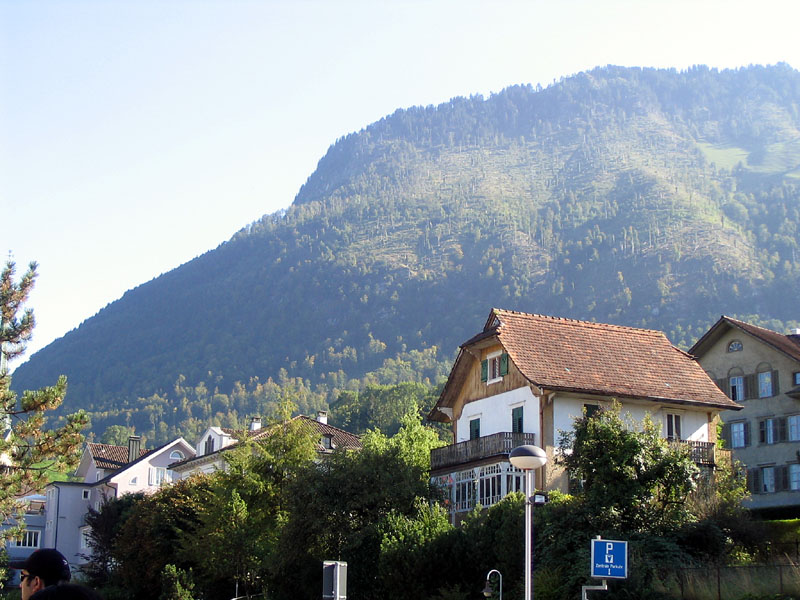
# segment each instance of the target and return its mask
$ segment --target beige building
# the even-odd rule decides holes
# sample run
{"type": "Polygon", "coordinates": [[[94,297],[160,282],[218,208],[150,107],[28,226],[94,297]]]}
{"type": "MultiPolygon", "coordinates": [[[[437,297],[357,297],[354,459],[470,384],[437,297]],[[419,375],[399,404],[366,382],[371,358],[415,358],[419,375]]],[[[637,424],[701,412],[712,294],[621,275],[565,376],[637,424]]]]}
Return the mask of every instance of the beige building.
{"type": "Polygon", "coordinates": [[[497,502],[508,493],[522,489],[524,476],[507,461],[510,451],[518,445],[533,444],[546,450],[549,463],[535,475],[537,489],[568,489],[568,480],[555,460],[561,432],[571,431],[575,418],[617,400],[621,403],[623,416],[640,422],[646,415],[661,425],[664,438],[690,446],[695,462],[712,469],[716,460],[716,434],[721,410],[741,408],[721,391],[692,357],[673,346],[662,332],[493,309],[481,332],[463,344],[442,392],[428,419],[452,424],[453,444],[431,451],[431,473],[433,482],[448,490],[453,522],[478,504],[487,507],[497,502]]]}
{"type": "Polygon", "coordinates": [[[744,407],[740,412],[722,412],[724,438],[733,455],[747,470],[748,486],[752,494],[746,505],[755,510],[769,510],[788,513],[800,509],[800,329],[785,335],[728,317],[722,316],[690,350],[709,375],[728,396],[744,407]]]}

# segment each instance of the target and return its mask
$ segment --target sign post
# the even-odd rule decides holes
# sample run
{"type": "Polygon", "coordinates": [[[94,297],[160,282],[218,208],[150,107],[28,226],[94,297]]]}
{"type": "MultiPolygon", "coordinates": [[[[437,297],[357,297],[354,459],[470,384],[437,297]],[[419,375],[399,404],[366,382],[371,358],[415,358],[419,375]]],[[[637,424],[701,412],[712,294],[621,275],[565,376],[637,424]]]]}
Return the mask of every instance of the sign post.
{"type": "Polygon", "coordinates": [[[602,584],[593,586],[582,586],[582,600],[587,600],[587,591],[592,590],[607,590],[607,579],[626,579],[628,571],[627,541],[605,540],[598,537],[591,540],[591,577],[602,579],[602,584]]]}
{"type": "Polygon", "coordinates": [[[591,577],[605,579],[610,578],[623,579],[627,578],[627,569],[628,565],[627,556],[627,541],[607,540],[598,538],[591,540],[591,577]]]}
{"type": "Polygon", "coordinates": [[[347,563],[342,561],[323,561],[323,592],[322,596],[323,600],[346,600],[347,594],[347,563]]]}

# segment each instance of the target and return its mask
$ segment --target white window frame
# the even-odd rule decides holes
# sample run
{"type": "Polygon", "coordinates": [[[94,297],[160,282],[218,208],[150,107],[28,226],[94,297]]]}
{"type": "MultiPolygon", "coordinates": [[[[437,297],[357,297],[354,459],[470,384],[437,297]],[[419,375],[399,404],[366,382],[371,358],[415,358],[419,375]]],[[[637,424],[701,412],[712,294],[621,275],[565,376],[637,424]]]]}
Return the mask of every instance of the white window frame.
{"type": "Polygon", "coordinates": [[[730,430],[731,448],[742,448],[746,446],[745,441],[745,421],[730,423],[730,430]]]}
{"type": "Polygon", "coordinates": [[[135,476],[131,478],[129,482],[129,485],[137,485],[138,483],[138,476],[135,476]]]}
{"type": "Polygon", "coordinates": [[[26,530],[22,533],[22,537],[18,540],[12,540],[12,545],[19,548],[39,548],[41,539],[40,532],[39,530],[26,530]]]}
{"type": "Polygon", "coordinates": [[[501,359],[502,351],[497,351],[487,355],[487,385],[502,381],[503,377],[501,374],[501,359]],[[493,377],[493,373],[496,375],[493,377]]]}
{"type": "Polygon", "coordinates": [[[730,391],[730,395],[731,399],[737,402],[745,399],[744,377],[740,375],[738,376],[733,376],[729,378],[730,391]]]}
{"type": "Polygon", "coordinates": [[[775,466],[766,466],[761,468],[761,493],[774,493],[776,490],[775,466]]]}
{"type": "Polygon", "coordinates": [[[764,444],[769,444],[769,445],[777,443],[778,433],[778,423],[776,418],[771,417],[763,420],[764,424],[764,444]]]}
{"type": "Polygon", "coordinates": [[[773,392],[772,371],[763,371],[758,373],[758,384],[759,398],[765,398],[774,396],[773,392]]]}
{"type": "Polygon", "coordinates": [[[671,441],[683,441],[682,432],[682,414],[675,412],[667,412],[665,415],[665,421],[664,425],[665,429],[665,438],[671,441]],[[677,435],[675,434],[677,429],[677,435]]]}
{"type": "Polygon", "coordinates": [[[788,441],[800,441],[800,415],[791,415],[787,417],[787,431],[788,441]]]}
{"type": "Polygon", "coordinates": [[[793,491],[800,491],[800,463],[793,463],[788,465],[788,469],[789,489],[793,491]]]}
{"type": "Polygon", "coordinates": [[[185,455],[179,450],[174,450],[170,453],[169,458],[173,460],[183,460],[185,459],[185,455]]]}
{"type": "Polygon", "coordinates": [[[89,538],[88,536],[91,528],[87,526],[80,529],[80,549],[89,549],[89,538]]]}
{"type": "Polygon", "coordinates": [[[153,486],[160,486],[167,482],[167,469],[164,467],[149,467],[148,472],[148,485],[153,486]]]}

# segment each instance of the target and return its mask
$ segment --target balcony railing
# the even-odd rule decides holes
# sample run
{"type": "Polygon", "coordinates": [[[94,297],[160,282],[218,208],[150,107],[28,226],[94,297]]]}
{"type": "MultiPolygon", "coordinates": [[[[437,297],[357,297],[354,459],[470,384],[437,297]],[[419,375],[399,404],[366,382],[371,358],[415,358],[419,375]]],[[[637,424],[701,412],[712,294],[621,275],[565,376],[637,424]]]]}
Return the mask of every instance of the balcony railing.
{"type": "Polygon", "coordinates": [[[677,441],[672,443],[677,445],[688,446],[691,458],[694,463],[698,465],[702,465],[715,466],[715,450],[716,446],[713,442],[690,441],[677,441]]]}
{"type": "Polygon", "coordinates": [[[500,455],[507,455],[517,446],[535,443],[534,434],[530,433],[520,433],[502,432],[431,450],[431,466],[432,470],[468,463],[473,461],[500,455]]]}

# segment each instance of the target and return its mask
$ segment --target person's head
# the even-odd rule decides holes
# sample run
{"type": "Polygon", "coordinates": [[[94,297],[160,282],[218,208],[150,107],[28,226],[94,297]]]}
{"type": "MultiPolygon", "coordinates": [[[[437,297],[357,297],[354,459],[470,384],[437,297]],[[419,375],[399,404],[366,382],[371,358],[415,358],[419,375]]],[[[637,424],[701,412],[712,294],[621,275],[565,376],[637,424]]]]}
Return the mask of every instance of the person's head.
{"type": "Polygon", "coordinates": [[[90,588],[81,585],[68,583],[47,587],[39,591],[32,596],[30,600],[102,600],[102,597],[96,592],[90,588]]]}
{"type": "Polygon", "coordinates": [[[36,592],[49,586],[67,582],[72,578],[68,562],[60,552],[51,548],[36,550],[24,560],[10,562],[9,567],[20,570],[20,587],[22,600],[27,600],[36,592]]]}

